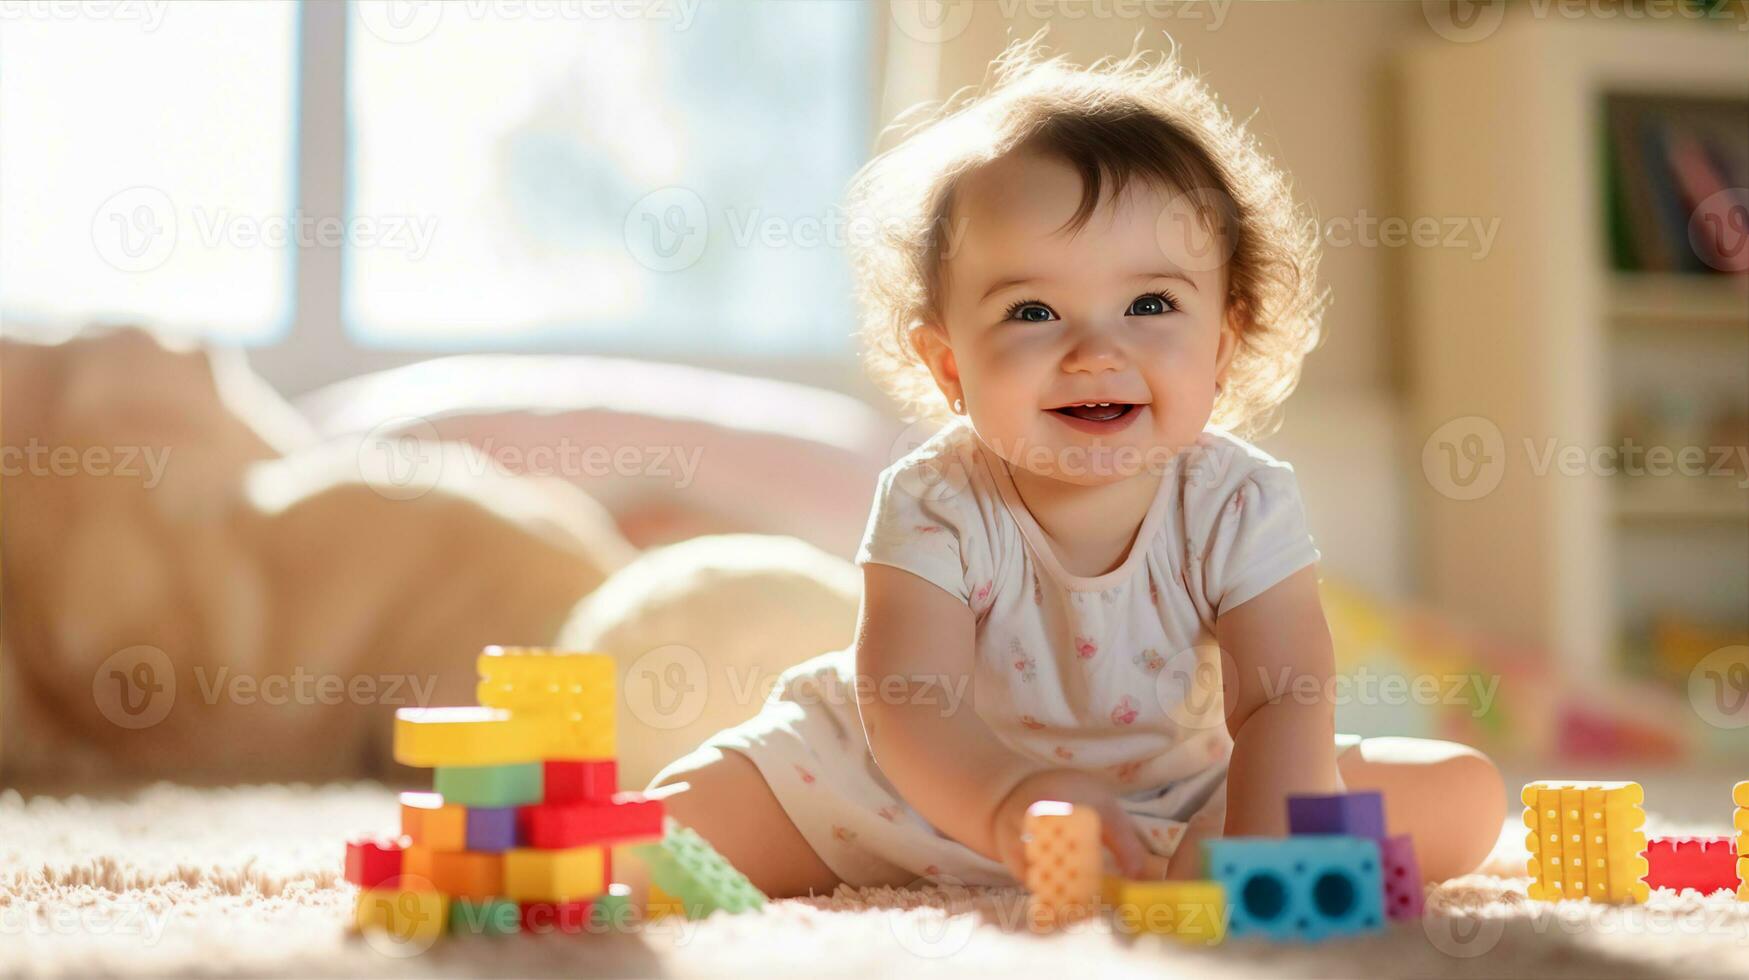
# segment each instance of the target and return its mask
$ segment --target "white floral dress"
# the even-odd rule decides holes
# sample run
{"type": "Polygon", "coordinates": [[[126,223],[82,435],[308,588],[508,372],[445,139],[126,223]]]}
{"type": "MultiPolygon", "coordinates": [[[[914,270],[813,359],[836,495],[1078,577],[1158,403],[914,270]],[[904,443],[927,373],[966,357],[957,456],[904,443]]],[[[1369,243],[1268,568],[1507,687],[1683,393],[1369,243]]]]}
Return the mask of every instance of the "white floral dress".
{"type": "MultiPolygon", "coordinates": [[[[1170,463],[1127,557],[1116,569],[1093,578],[1069,574],[1016,492],[1006,463],[983,443],[964,420],[957,420],[883,473],[857,563],[876,562],[910,571],[967,603],[975,614],[977,664],[969,695],[979,717],[1015,752],[1050,765],[1095,771],[1112,781],[1156,855],[1171,855],[1192,818],[1217,821],[1224,817],[1224,778],[1232,744],[1225,727],[1213,626],[1216,617],[1318,560],[1292,469],[1236,437],[1212,429],[1170,463]]],[[[939,832],[909,806],[872,759],[856,705],[854,647],[820,655],[785,672],[759,715],[706,741],[750,756],[797,827],[828,867],[849,885],[904,885],[924,876],[972,884],[1013,885],[1004,867],[939,832]]]]}

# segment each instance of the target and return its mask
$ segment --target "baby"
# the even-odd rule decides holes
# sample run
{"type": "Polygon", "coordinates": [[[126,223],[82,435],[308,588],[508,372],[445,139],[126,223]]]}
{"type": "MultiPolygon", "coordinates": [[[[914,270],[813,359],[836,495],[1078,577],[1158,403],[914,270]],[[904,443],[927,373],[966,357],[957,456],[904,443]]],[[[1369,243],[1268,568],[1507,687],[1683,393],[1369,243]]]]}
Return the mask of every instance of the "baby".
{"type": "Polygon", "coordinates": [[[1292,470],[1235,435],[1258,430],[1292,390],[1320,326],[1316,236],[1279,172],[1203,86],[1168,56],[1073,68],[1021,44],[1002,56],[987,91],[950,106],[862,170],[851,191],[860,226],[881,229],[855,253],[870,366],[895,395],[946,426],[883,474],[858,558],[865,589],[854,645],[789,669],[759,714],[664,768],[651,787],[676,784],[667,805],[773,897],[921,880],[1011,886],[1021,875],[1020,818],[1034,800],[1069,800],[1101,814],[1110,864],[1127,877],[1198,877],[1201,837],[1285,834],[1287,795],[1380,790],[1392,832],[1413,834],[1424,876],[1435,881],[1474,869],[1496,841],[1506,807],[1501,777],[1487,758],[1462,745],[1403,738],[1361,740],[1336,734],[1329,686],[1334,653],[1318,595],[1317,558],[1292,470]]]}

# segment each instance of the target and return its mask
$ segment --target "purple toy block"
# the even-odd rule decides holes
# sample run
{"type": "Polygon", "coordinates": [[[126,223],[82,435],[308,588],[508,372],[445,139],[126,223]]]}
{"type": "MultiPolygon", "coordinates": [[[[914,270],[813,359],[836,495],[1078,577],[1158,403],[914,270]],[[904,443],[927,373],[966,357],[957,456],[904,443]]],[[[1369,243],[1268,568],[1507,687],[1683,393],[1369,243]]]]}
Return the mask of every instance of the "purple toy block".
{"type": "Polygon", "coordinates": [[[500,852],[518,847],[516,807],[499,808],[468,808],[466,816],[466,850],[478,852],[500,852]]]}
{"type": "Polygon", "coordinates": [[[1412,839],[1408,834],[1386,838],[1381,844],[1381,854],[1384,871],[1385,910],[1388,917],[1394,920],[1412,920],[1421,918],[1424,908],[1425,894],[1412,839]]]}
{"type": "Polygon", "coordinates": [[[1377,791],[1329,795],[1297,795],[1288,797],[1288,815],[1291,835],[1349,835],[1383,842],[1386,837],[1381,795],[1377,791]]]}

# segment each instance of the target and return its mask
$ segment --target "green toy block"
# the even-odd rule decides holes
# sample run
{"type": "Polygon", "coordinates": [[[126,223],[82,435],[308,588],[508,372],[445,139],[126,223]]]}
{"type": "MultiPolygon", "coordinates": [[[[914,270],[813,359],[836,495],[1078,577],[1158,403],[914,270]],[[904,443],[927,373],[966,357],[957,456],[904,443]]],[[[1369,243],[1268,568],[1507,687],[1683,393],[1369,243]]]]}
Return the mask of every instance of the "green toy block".
{"type": "Polygon", "coordinates": [[[628,929],[641,917],[640,912],[631,901],[629,888],[626,884],[615,883],[610,885],[608,891],[593,900],[591,908],[591,924],[596,928],[611,931],[628,929]]]}
{"type": "Polygon", "coordinates": [[[513,935],[520,931],[521,911],[516,902],[500,899],[477,901],[462,899],[452,899],[450,903],[450,933],[460,936],[489,935],[513,935]]]}
{"type": "Polygon", "coordinates": [[[766,897],[742,874],[691,829],[667,817],[662,841],[635,846],[631,849],[648,867],[652,882],[683,904],[689,919],[702,918],[718,910],[739,913],[763,907],[766,897]]]}
{"type": "Polygon", "coordinates": [[[440,766],[434,770],[434,788],[446,803],[472,808],[503,808],[541,802],[543,790],[543,767],[540,762],[524,764],[458,767],[440,766]]]}

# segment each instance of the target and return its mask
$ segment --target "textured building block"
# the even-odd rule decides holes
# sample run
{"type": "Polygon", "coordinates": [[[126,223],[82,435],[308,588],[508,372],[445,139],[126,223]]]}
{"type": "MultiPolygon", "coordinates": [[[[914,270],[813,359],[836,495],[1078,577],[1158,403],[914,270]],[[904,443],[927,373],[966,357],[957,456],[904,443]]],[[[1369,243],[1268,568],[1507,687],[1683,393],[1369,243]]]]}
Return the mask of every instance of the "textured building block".
{"type": "Polygon", "coordinates": [[[371,889],[402,874],[402,851],[408,842],[403,838],[378,839],[360,838],[348,842],[346,846],[345,871],[345,880],[362,888],[371,889]]]}
{"type": "Polygon", "coordinates": [[[1583,899],[1612,903],[1644,903],[1650,891],[1643,879],[1646,875],[1643,792],[1638,784],[1630,782],[1581,783],[1543,780],[1527,785],[1520,796],[1525,805],[1526,844],[1531,854],[1527,869],[1532,879],[1527,895],[1536,900],[1583,899]]]}
{"type": "Polygon", "coordinates": [[[502,852],[519,846],[518,811],[513,807],[498,808],[469,808],[466,813],[466,850],[476,852],[502,852]]]}
{"type": "Polygon", "coordinates": [[[1227,915],[1225,889],[1214,881],[1138,881],[1106,876],[1102,888],[1102,901],[1110,908],[1115,929],[1130,934],[1141,932],[1169,935],[1191,944],[1212,945],[1220,943],[1226,935],[1227,915]]]}
{"type": "Polygon", "coordinates": [[[449,933],[459,936],[492,935],[511,935],[520,931],[522,918],[520,907],[516,903],[494,898],[484,900],[452,899],[449,905],[449,933]]]}
{"type": "Polygon", "coordinates": [[[1384,902],[1387,916],[1394,920],[1414,920],[1422,917],[1425,903],[1425,891],[1412,838],[1407,835],[1397,835],[1385,839],[1380,845],[1384,879],[1384,902]]]}
{"type": "Polygon", "coordinates": [[[1290,833],[1296,835],[1332,834],[1361,837],[1382,842],[1386,837],[1382,795],[1374,791],[1327,795],[1291,795],[1287,801],[1290,833]]]}
{"type": "Polygon", "coordinates": [[[514,765],[466,767],[438,766],[434,771],[433,788],[446,802],[470,808],[491,808],[512,807],[539,802],[543,799],[543,767],[541,763],[532,762],[514,765]]]}
{"type": "Polygon", "coordinates": [[[648,799],[639,793],[622,793],[606,801],[565,804],[540,804],[518,808],[519,831],[527,846],[545,849],[558,849],[594,845],[606,845],[643,840],[659,840],[663,835],[664,806],[661,801],[648,799]]]}
{"type": "Polygon", "coordinates": [[[462,766],[493,766],[537,762],[549,755],[546,749],[552,732],[542,719],[517,715],[490,707],[440,707],[436,708],[404,708],[396,711],[393,756],[398,763],[417,767],[462,766]]]}
{"type": "Polygon", "coordinates": [[[446,804],[440,794],[407,792],[400,794],[402,835],[408,838],[410,843],[435,850],[456,851],[466,848],[466,811],[464,807],[446,804]]]}
{"type": "Polygon", "coordinates": [[[1330,937],[1382,931],[1385,923],[1380,845],[1375,840],[1338,834],[1281,838],[1228,838],[1203,841],[1205,866],[1212,879],[1222,885],[1227,896],[1230,934],[1235,938],[1256,935],[1278,940],[1315,941],[1330,937]]]}
{"type": "Polygon", "coordinates": [[[542,803],[574,803],[605,800],[617,792],[617,762],[612,759],[585,761],[549,759],[544,763],[543,794],[542,803]]]}
{"type": "Polygon", "coordinates": [[[1734,815],[1734,826],[1738,833],[1736,844],[1739,859],[1737,871],[1741,883],[1738,890],[1738,899],[1744,901],[1749,901],[1749,780],[1735,784],[1733,791],[1733,799],[1737,808],[1734,815]]]}
{"type": "Polygon", "coordinates": [[[430,879],[437,890],[452,897],[481,901],[501,896],[504,892],[504,855],[497,853],[482,853],[467,851],[430,851],[429,855],[430,879]]]}
{"type": "Polygon", "coordinates": [[[367,889],[359,892],[355,908],[355,926],[361,930],[380,930],[388,933],[401,942],[430,941],[441,935],[447,926],[448,897],[436,891],[408,891],[377,889],[367,889]]]}
{"type": "Polygon", "coordinates": [[[477,698],[481,705],[533,713],[613,715],[616,700],[615,661],[607,654],[558,651],[539,648],[487,647],[477,659],[477,698]]]}
{"type": "Polygon", "coordinates": [[[665,834],[660,842],[635,846],[631,849],[649,870],[652,883],[683,905],[689,918],[702,918],[719,909],[735,913],[763,907],[766,898],[746,878],[693,831],[669,818],[665,824],[665,834]]]}
{"type": "Polygon", "coordinates": [[[592,899],[606,890],[604,851],[598,847],[580,847],[563,850],[512,849],[503,854],[503,895],[520,903],[563,902],[581,899],[592,899]]]}
{"type": "Polygon", "coordinates": [[[654,920],[673,915],[686,918],[687,910],[681,900],[662,889],[659,884],[649,882],[644,913],[646,919],[654,920]]]}
{"type": "Polygon", "coordinates": [[[533,934],[559,933],[569,935],[578,935],[588,931],[591,925],[593,901],[585,899],[559,902],[527,902],[520,905],[522,931],[533,934]]]}
{"type": "Polygon", "coordinates": [[[1077,807],[1065,802],[1042,800],[1031,804],[1023,817],[1022,834],[1029,916],[1035,927],[1050,927],[1086,918],[1096,911],[1101,888],[1100,819],[1091,807],[1077,807]]]}
{"type": "Polygon", "coordinates": [[[1692,889],[1705,895],[1721,890],[1735,891],[1741,882],[1737,869],[1739,857],[1734,837],[1685,837],[1667,836],[1648,839],[1645,852],[1648,869],[1644,882],[1651,888],[1692,889]]]}

